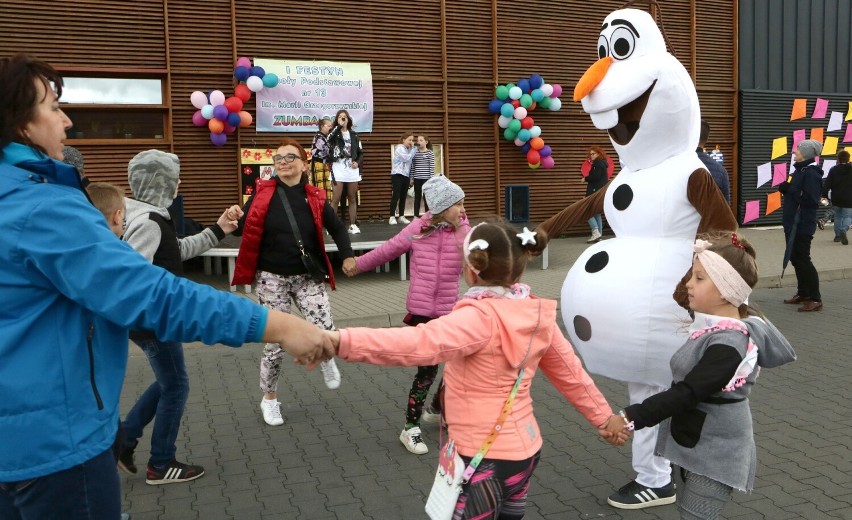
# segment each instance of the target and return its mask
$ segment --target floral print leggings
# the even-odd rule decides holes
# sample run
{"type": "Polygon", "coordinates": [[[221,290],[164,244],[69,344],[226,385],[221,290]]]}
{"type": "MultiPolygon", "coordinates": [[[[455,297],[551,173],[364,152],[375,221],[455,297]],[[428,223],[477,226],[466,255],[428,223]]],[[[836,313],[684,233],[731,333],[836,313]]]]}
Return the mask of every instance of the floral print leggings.
{"type": "MultiPolygon", "coordinates": [[[[333,330],[334,326],[331,314],[331,306],[324,283],[315,281],[307,274],[284,276],[258,270],[256,277],[256,287],[259,303],[264,306],[281,312],[290,313],[292,300],[305,320],[324,330],[333,330]]],[[[260,388],[265,393],[277,392],[277,388],[281,370],[281,364],[287,353],[276,343],[268,343],[264,346],[260,369],[260,388]]]]}
{"type": "MultiPolygon", "coordinates": [[[[418,366],[416,374],[410,390],[406,408],[406,428],[408,425],[419,426],[420,420],[425,402],[431,387],[437,375],[439,369],[439,365],[433,365],[429,366],[418,366]]],[[[431,321],[432,318],[416,315],[409,314],[404,321],[407,325],[414,326],[431,321]]],[[[440,411],[440,400],[439,393],[436,392],[431,405],[434,411],[440,411]]]]}

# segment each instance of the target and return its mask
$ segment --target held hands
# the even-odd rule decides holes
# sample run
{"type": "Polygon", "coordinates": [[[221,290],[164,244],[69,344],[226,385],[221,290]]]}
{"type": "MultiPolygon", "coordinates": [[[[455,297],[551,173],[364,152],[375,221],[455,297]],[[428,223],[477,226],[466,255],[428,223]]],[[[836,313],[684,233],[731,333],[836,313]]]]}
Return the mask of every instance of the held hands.
{"type": "Polygon", "coordinates": [[[340,333],[337,329],[332,331],[324,331],[324,332],[332,347],[335,355],[339,352],[340,338],[340,333]]]}
{"type": "Polygon", "coordinates": [[[239,220],[243,215],[243,211],[238,205],[234,205],[225,210],[225,212],[218,218],[217,223],[226,234],[230,234],[237,229],[239,220]]]}
{"type": "Polygon", "coordinates": [[[325,332],[309,322],[290,314],[273,310],[269,310],[267,322],[262,341],[269,343],[277,343],[289,354],[294,358],[294,362],[306,366],[308,370],[312,370],[319,362],[331,359],[335,356],[335,347],[325,332]]]}
{"type": "Polygon", "coordinates": [[[627,428],[624,419],[619,415],[612,415],[598,430],[598,435],[600,436],[608,443],[615,446],[623,446],[630,437],[630,432],[627,428]]]}
{"type": "Polygon", "coordinates": [[[359,273],[356,261],[354,257],[349,257],[343,260],[342,268],[343,272],[349,277],[353,277],[359,273]]]}

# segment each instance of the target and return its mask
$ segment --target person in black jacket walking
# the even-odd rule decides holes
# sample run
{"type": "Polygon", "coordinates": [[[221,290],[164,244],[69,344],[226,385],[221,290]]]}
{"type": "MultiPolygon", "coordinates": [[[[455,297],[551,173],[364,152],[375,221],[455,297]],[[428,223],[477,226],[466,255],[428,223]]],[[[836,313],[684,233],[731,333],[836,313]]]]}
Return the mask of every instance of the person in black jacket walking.
{"type": "Polygon", "coordinates": [[[819,278],[810,256],[811,243],[816,229],[817,211],[822,191],[822,169],[815,164],[815,157],[822,151],[822,144],[818,141],[810,139],[800,142],[795,153],[794,171],[785,182],[779,185],[779,191],[784,195],[782,207],[782,221],[788,245],[792,237],[792,250],[790,256],[797,278],[797,294],[783,301],[789,304],[802,304],[798,312],[811,312],[821,310],[823,306],[819,289],[819,278]]]}
{"type": "Polygon", "coordinates": [[[834,212],[834,227],[835,235],[834,242],[838,242],[848,246],[847,232],[852,224],[852,164],[850,164],[850,153],[844,150],[838,153],[838,164],[831,168],[823,185],[822,194],[823,198],[827,198],[829,193],[834,212]]]}
{"type": "MultiPolygon", "coordinates": [[[[586,196],[591,195],[606,185],[608,181],[608,160],[605,152],[601,147],[595,146],[591,146],[589,153],[589,159],[592,163],[588,176],[584,179],[587,184],[586,196]]],[[[602,218],[601,214],[595,214],[588,221],[591,231],[591,236],[586,243],[594,243],[599,241],[602,236],[602,218]]]]}

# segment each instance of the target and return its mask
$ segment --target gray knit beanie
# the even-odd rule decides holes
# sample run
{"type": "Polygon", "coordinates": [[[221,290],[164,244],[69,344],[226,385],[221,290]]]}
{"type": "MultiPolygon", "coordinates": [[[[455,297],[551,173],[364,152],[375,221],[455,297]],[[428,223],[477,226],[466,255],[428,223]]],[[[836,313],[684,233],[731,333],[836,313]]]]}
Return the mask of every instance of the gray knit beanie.
{"type": "Polygon", "coordinates": [[[445,176],[441,175],[432,177],[424,183],[422,190],[431,214],[435,215],[444,211],[460,201],[465,197],[464,191],[456,184],[452,182],[445,176]]]}
{"type": "Polygon", "coordinates": [[[177,155],[153,149],[138,153],[128,164],[128,178],[133,198],[160,208],[166,208],[170,206],[177,190],[180,168],[179,159],[177,155]]]}
{"type": "Polygon", "coordinates": [[[63,162],[73,166],[77,169],[80,175],[84,175],[84,159],[80,151],[73,147],[65,145],[63,149],[63,162]]]}
{"type": "Polygon", "coordinates": [[[797,149],[801,154],[804,160],[808,160],[812,159],[820,154],[822,150],[822,146],[821,142],[811,139],[799,141],[797,149]]]}

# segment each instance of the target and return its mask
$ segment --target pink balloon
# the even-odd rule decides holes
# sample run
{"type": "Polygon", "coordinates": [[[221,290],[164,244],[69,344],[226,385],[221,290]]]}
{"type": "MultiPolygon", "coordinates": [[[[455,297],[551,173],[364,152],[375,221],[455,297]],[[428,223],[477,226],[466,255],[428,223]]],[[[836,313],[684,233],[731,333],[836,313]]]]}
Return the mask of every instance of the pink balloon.
{"type": "Polygon", "coordinates": [[[562,92],[562,88],[560,84],[552,84],[553,90],[553,91],[550,97],[555,98],[559,97],[560,96],[562,92]]]}
{"type": "Polygon", "coordinates": [[[219,90],[215,90],[210,93],[210,102],[214,107],[216,106],[223,105],[225,101],[225,96],[223,92],[219,90]]]}
{"type": "Polygon", "coordinates": [[[239,58],[236,62],[236,66],[242,66],[248,68],[250,68],[252,65],[250,58],[244,56],[239,58]]]}
{"type": "Polygon", "coordinates": [[[228,135],[232,134],[236,131],[236,127],[230,125],[226,123],[224,129],[223,133],[228,134],[228,135]]]}
{"type": "Polygon", "coordinates": [[[552,156],[543,156],[545,157],[541,157],[541,167],[545,169],[550,169],[554,167],[555,163],[555,162],[552,156]]]}
{"type": "Polygon", "coordinates": [[[207,97],[202,91],[196,91],[191,94],[190,100],[192,104],[195,108],[200,109],[207,104],[207,97]]]}
{"type": "Polygon", "coordinates": [[[208,122],[206,118],[202,114],[200,109],[193,114],[192,119],[193,124],[200,127],[207,126],[208,122]]]}

